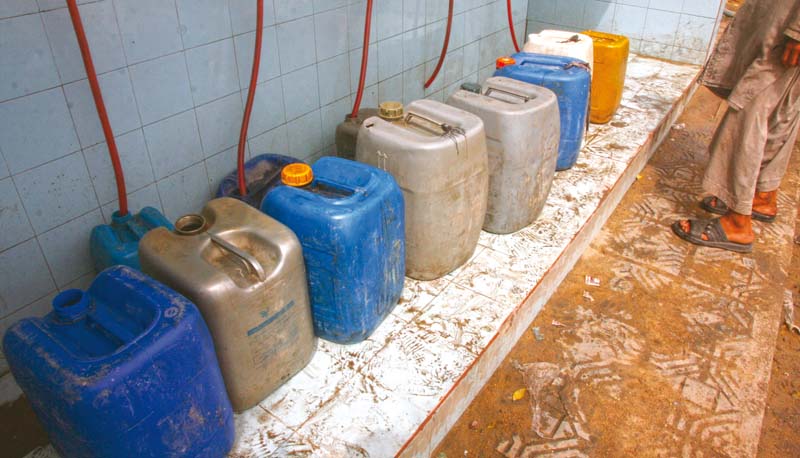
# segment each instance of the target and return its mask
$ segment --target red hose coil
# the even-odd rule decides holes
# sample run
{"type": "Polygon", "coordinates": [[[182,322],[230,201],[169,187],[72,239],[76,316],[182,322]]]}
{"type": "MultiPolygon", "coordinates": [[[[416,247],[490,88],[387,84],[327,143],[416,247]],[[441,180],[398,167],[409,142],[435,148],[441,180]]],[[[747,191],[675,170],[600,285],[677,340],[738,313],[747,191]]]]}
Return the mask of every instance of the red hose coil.
{"type": "Polygon", "coordinates": [[[368,50],[369,46],[372,10],[373,0],[367,0],[365,20],[364,38],[361,63],[359,83],[353,108],[351,115],[352,118],[356,118],[359,110],[362,99],[365,84],[369,51],[368,50]]]}
{"type": "Polygon", "coordinates": [[[447,23],[445,35],[442,50],[436,67],[424,86],[427,89],[435,80],[440,71],[445,59],[448,48],[452,25],[454,10],[454,0],[449,0],[449,5],[447,23]]]}
{"type": "Polygon", "coordinates": [[[260,64],[263,32],[263,19],[264,13],[263,0],[257,0],[256,26],[255,43],[251,76],[247,100],[245,106],[241,128],[237,154],[237,171],[239,192],[241,196],[247,196],[247,187],[245,177],[245,148],[249,123],[257,85],[260,64]]]}
{"type": "Polygon", "coordinates": [[[516,52],[520,52],[520,48],[517,41],[515,30],[513,22],[513,18],[511,0],[507,0],[507,13],[509,25],[510,32],[513,44],[516,52]]]}
{"type": "Polygon", "coordinates": [[[127,196],[124,176],[118,151],[102,95],[85,32],[76,0],[67,0],[67,5],[80,50],[92,94],[107,145],[115,176],[119,205],[119,215],[124,216],[128,214],[127,196]]]}

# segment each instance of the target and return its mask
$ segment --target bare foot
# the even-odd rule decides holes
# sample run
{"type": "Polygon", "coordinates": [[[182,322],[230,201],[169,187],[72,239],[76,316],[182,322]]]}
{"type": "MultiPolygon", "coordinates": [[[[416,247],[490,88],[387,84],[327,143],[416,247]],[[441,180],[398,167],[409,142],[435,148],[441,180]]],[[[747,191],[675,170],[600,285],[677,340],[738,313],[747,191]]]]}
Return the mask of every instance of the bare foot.
{"type": "Polygon", "coordinates": [[[776,215],[778,210],[777,205],[777,190],[773,191],[767,192],[755,192],[752,209],[755,211],[768,216],[772,216],[776,215]]]}
{"type": "MultiPolygon", "coordinates": [[[[727,215],[720,217],[720,223],[729,241],[742,244],[749,244],[753,242],[755,237],[752,227],[751,215],[744,215],[730,211],[727,215]]],[[[691,229],[691,223],[687,220],[681,220],[679,223],[681,230],[688,233],[691,229]]],[[[707,242],[708,238],[704,232],[700,237],[707,242]]]]}

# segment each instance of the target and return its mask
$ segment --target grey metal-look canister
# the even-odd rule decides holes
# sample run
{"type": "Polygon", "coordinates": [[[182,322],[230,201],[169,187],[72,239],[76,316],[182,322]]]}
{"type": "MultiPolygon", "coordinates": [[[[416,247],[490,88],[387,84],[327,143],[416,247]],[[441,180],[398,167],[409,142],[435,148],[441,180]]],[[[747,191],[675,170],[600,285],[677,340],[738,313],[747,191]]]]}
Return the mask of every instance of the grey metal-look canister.
{"type": "Polygon", "coordinates": [[[236,199],[220,198],[209,202],[200,214],[181,217],[176,223],[174,232],[162,227],[151,231],[140,241],[139,252],[142,271],[185,296],[197,305],[211,332],[220,366],[230,400],[235,411],[239,412],[254,406],[304,367],[312,357],[316,346],[309,300],[306,272],[300,242],[290,229],[263,213],[236,199]]]}
{"type": "Polygon", "coordinates": [[[404,193],[406,221],[406,272],[409,277],[421,280],[432,280],[443,276],[456,269],[468,260],[476,247],[485,216],[488,190],[488,163],[483,122],[476,116],[457,108],[431,100],[419,100],[408,105],[405,114],[400,120],[391,122],[379,117],[368,118],[362,125],[358,135],[356,156],[358,160],[382,169],[393,175],[404,193]]]}
{"type": "Polygon", "coordinates": [[[529,225],[538,218],[549,194],[556,166],[560,133],[560,125],[557,98],[553,92],[542,87],[504,77],[490,77],[484,84],[480,94],[460,89],[448,99],[447,103],[476,115],[484,121],[489,161],[489,195],[486,219],[483,228],[489,232],[503,234],[515,232],[529,225]]]}

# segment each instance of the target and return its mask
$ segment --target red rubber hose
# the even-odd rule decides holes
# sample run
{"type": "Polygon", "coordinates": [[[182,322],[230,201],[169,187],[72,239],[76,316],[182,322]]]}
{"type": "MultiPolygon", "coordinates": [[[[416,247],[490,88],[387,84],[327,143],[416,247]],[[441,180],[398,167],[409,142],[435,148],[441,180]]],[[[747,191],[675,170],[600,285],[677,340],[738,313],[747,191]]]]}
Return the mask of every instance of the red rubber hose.
{"type": "Polygon", "coordinates": [[[368,60],[371,22],[372,7],[373,1],[371,0],[367,0],[365,20],[364,38],[361,63],[359,83],[353,108],[351,115],[352,118],[356,118],[359,110],[362,99],[365,84],[368,60]]]}
{"type": "Polygon", "coordinates": [[[245,177],[245,148],[250,118],[254,101],[260,65],[262,43],[263,31],[263,19],[264,13],[263,0],[257,0],[256,26],[255,43],[250,83],[241,126],[237,157],[238,184],[240,196],[247,196],[247,187],[245,177]]]}
{"type": "Polygon", "coordinates": [[[518,44],[516,36],[513,22],[513,18],[511,0],[507,0],[507,13],[509,25],[510,32],[513,44],[516,52],[520,52],[520,48],[518,44]]]}
{"type": "Polygon", "coordinates": [[[67,0],[67,5],[80,50],[91,91],[107,145],[114,172],[116,182],[119,204],[119,215],[124,216],[128,214],[127,196],[124,176],[118,151],[102,95],[85,32],[76,0],[67,0]]]}
{"type": "Polygon", "coordinates": [[[445,35],[442,50],[437,65],[432,74],[423,87],[428,88],[435,80],[440,71],[445,59],[449,44],[454,10],[454,0],[449,0],[449,5],[447,23],[445,35]]]}

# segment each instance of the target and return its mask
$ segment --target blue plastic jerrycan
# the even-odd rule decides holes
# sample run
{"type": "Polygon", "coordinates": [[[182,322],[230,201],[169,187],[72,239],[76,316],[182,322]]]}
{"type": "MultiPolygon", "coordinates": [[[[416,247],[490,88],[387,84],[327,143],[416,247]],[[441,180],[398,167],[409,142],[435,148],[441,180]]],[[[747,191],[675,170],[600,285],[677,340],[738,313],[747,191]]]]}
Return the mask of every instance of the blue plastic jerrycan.
{"type": "Polygon", "coordinates": [[[281,185],[281,171],[287,165],[294,163],[303,163],[299,159],[279,154],[262,154],[251,159],[245,163],[245,180],[249,195],[242,197],[239,192],[238,183],[238,171],[234,170],[221,181],[217,191],[216,197],[231,197],[243,201],[255,208],[260,208],[264,196],[275,187],[281,185]]]}
{"type": "Polygon", "coordinates": [[[374,167],[342,158],[324,157],[317,161],[312,168],[305,165],[290,165],[283,172],[283,182],[292,184],[274,188],[264,197],[261,210],[294,230],[302,245],[308,276],[315,333],[324,339],[339,343],[357,343],[367,338],[393,309],[400,297],[403,288],[405,268],[405,218],[402,192],[392,176],[374,167]]]}
{"type": "Polygon", "coordinates": [[[4,336],[3,345],[13,376],[27,397],[59,454],[66,458],[137,458],[190,457],[219,458],[226,455],[234,441],[233,414],[218,365],[210,334],[196,307],[182,296],[136,270],[123,266],[117,266],[100,273],[86,292],[75,289],[62,292],[53,300],[53,310],[43,318],[26,318],[11,326],[4,336]]]}
{"type": "Polygon", "coordinates": [[[157,209],[150,207],[145,207],[137,214],[128,214],[120,217],[119,212],[113,212],[111,224],[95,226],[91,232],[90,245],[91,254],[96,271],[98,272],[115,265],[123,265],[140,270],[140,265],[138,255],[138,247],[140,239],[150,230],[162,226],[171,230],[173,226],[157,209]]]}
{"type": "Polygon", "coordinates": [[[565,170],[574,166],[581,148],[588,122],[591,79],[588,64],[575,58],[521,52],[513,55],[516,64],[499,68],[494,75],[508,77],[547,88],[556,94],[560,111],[561,133],[556,170],[565,170]]]}

